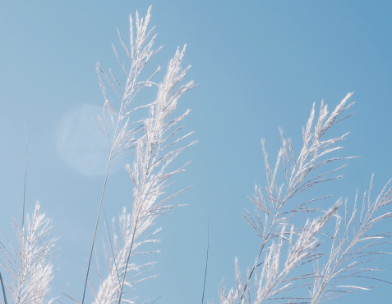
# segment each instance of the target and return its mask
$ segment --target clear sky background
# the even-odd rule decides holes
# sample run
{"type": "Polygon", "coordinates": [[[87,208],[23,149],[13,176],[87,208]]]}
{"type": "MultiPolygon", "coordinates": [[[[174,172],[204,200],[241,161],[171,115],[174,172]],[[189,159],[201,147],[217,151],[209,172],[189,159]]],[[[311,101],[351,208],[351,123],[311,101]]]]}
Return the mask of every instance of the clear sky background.
{"type": "MultiPolygon", "coordinates": [[[[352,112],[354,116],[337,127],[337,134],[350,131],[343,155],[359,155],[359,159],[351,160],[343,171],[344,179],[329,186],[334,199],[343,196],[353,201],[357,188],[360,193],[368,189],[371,174],[375,173],[374,197],[392,175],[391,153],[392,71],[392,1],[179,1],[8,1],[0,0],[0,139],[0,229],[8,236],[12,236],[11,217],[21,221],[23,199],[25,152],[25,138],[28,142],[27,209],[31,213],[37,198],[46,214],[53,220],[52,236],[59,236],[59,251],[54,265],[57,270],[51,291],[63,304],[70,301],[62,295],[69,284],[77,297],[81,298],[84,275],[103,182],[102,167],[106,161],[108,146],[89,119],[96,114],[103,101],[94,66],[99,61],[106,70],[118,66],[110,44],[122,47],[117,37],[116,28],[127,38],[129,31],[128,16],[137,10],[144,16],[149,5],[153,4],[151,25],[156,25],[157,39],[156,46],[164,46],[151,65],[165,67],[178,46],[188,45],[184,64],[193,64],[186,80],[193,79],[200,86],[182,97],[179,111],[191,108],[191,113],[185,122],[187,131],[195,131],[193,138],[200,142],[181,155],[181,161],[193,160],[186,172],[176,178],[172,191],[191,185],[191,189],[176,199],[175,203],[190,204],[160,219],[158,225],[163,227],[159,248],[162,252],[154,258],[158,263],[151,273],[160,275],[137,288],[141,299],[155,299],[162,295],[158,303],[201,303],[207,243],[207,227],[210,222],[210,243],[206,298],[218,303],[218,288],[223,279],[226,288],[234,286],[234,256],[238,257],[243,274],[251,266],[258,251],[258,238],[242,217],[244,210],[253,208],[247,196],[252,195],[255,183],[262,186],[266,184],[260,139],[264,137],[270,157],[274,160],[280,141],[278,126],[282,127],[299,152],[302,126],[306,123],[313,101],[319,105],[322,99],[333,109],[349,91],[354,91],[352,112]]],[[[119,161],[110,177],[104,205],[107,218],[119,215],[123,206],[130,206],[132,190],[128,175],[119,161]]],[[[364,281],[363,285],[378,285],[374,291],[359,291],[329,303],[388,303],[392,301],[391,285],[364,281]]],[[[391,257],[376,260],[374,266],[388,270],[377,277],[392,280],[391,257]]],[[[378,229],[391,230],[392,221],[385,221],[378,229]]],[[[104,239],[104,228],[101,222],[98,239],[104,239]]],[[[392,252],[392,245],[383,248],[392,252]]]]}

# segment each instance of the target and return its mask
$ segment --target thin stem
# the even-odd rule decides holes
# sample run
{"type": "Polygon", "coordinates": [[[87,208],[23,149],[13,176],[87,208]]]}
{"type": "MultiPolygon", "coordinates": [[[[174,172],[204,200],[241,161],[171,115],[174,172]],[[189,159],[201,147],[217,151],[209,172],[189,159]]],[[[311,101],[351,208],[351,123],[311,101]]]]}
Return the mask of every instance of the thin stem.
{"type": "Polygon", "coordinates": [[[119,275],[118,268],[116,260],[112,243],[110,235],[109,227],[107,222],[105,213],[105,209],[103,209],[104,218],[107,231],[107,235],[109,240],[110,245],[111,253],[113,257],[113,260],[116,271],[118,282],[120,286],[120,280],[119,275]]]}
{"type": "Polygon", "coordinates": [[[202,300],[202,304],[204,303],[205,290],[206,284],[207,272],[208,262],[209,246],[209,220],[208,222],[208,235],[207,250],[206,261],[205,265],[204,282],[203,291],[202,300]]]}
{"type": "MultiPolygon", "coordinates": [[[[115,146],[115,141],[117,137],[118,129],[120,122],[120,116],[119,114],[117,118],[116,126],[113,137],[108,163],[104,183],[100,200],[100,202],[95,228],[93,238],[91,249],[89,257],[88,268],[87,267],[86,277],[84,285],[83,295],[81,304],[84,304],[85,296],[87,287],[89,272],[90,272],[92,256],[95,243],[96,235],[98,227],[100,215],[101,210],[107,182],[109,173],[110,171],[111,160],[113,159],[113,154],[115,146]]],[[[120,108],[120,115],[123,107],[123,103],[122,101],[120,108]]]]}
{"type": "Polygon", "coordinates": [[[27,176],[27,140],[26,138],[25,147],[25,167],[24,184],[24,191],[23,208],[22,226],[22,230],[24,228],[25,210],[26,194],[27,176]]]}
{"type": "Polygon", "coordinates": [[[96,223],[93,238],[89,259],[88,268],[87,267],[86,277],[84,285],[83,295],[81,304],[84,304],[89,273],[90,272],[92,256],[95,243],[96,235],[98,227],[101,209],[105,192],[107,182],[112,158],[113,150],[113,144],[112,147],[110,154],[105,178],[101,196],[100,201],[96,223]]]}
{"type": "Polygon", "coordinates": [[[139,217],[138,216],[136,222],[135,227],[133,233],[131,242],[129,251],[125,265],[126,265],[125,268],[123,278],[121,284],[120,293],[118,303],[119,304],[121,303],[122,295],[122,293],[126,277],[128,267],[127,266],[129,262],[130,257],[132,252],[133,246],[134,241],[137,228],[138,222],[139,217]]]}
{"type": "Polygon", "coordinates": [[[1,270],[0,273],[0,280],[1,282],[3,295],[4,301],[5,304],[8,304],[5,290],[3,279],[1,274],[1,270]]]}
{"type": "Polygon", "coordinates": [[[240,301],[242,300],[249,285],[250,279],[251,279],[255,269],[260,265],[261,265],[261,263],[257,263],[263,251],[266,244],[269,240],[272,228],[273,228],[276,222],[278,216],[284,204],[280,204],[278,211],[276,212],[273,220],[271,226],[270,224],[269,230],[260,247],[259,253],[255,262],[247,278],[247,281],[243,290],[243,292],[241,296],[240,301]]]}

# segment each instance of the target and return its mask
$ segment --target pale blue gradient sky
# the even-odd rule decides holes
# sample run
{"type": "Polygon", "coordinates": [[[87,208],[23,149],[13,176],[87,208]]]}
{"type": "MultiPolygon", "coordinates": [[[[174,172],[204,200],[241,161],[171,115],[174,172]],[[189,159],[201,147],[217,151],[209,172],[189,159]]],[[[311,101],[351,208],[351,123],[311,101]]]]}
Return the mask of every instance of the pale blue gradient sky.
{"type": "MultiPolygon", "coordinates": [[[[84,122],[86,111],[103,104],[94,66],[98,60],[105,69],[118,66],[110,44],[120,47],[116,27],[127,37],[129,31],[128,16],[137,10],[144,16],[149,5],[153,4],[151,25],[156,25],[158,35],[156,47],[163,44],[163,48],[150,65],[166,67],[177,46],[188,45],[184,64],[193,64],[186,79],[194,79],[199,87],[185,95],[181,102],[180,111],[191,107],[192,111],[186,122],[186,129],[197,131],[192,137],[200,142],[181,156],[181,161],[193,160],[186,172],[178,179],[172,190],[191,185],[191,189],[176,199],[176,203],[190,204],[161,219],[161,253],[155,257],[158,262],[152,273],[160,276],[140,286],[141,299],[162,297],[158,303],[196,303],[201,301],[207,240],[207,224],[210,220],[210,246],[206,298],[218,302],[218,287],[223,277],[227,288],[234,285],[234,257],[238,256],[243,273],[258,253],[258,240],[241,215],[245,208],[253,209],[247,197],[252,194],[255,183],[266,185],[260,139],[264,137],[271,158],[275,157],[280,141],[278,126],[282,127],[298,151],[302,127],[306,122],[312,103],[324,100],[332,108],[350,91],[354,91],[352,112],[354,116],[336,128],[341,132],[351,131],[345,145],[344,155],[358,155],[362,158],[351,160],[343,171],[345,178],[329,187],[335,198],[341,196],[353,198],[358,188],[361,193],[367,189],[371,174],[375,173],[375,195],[392,175],[391,153],[392,71],[392,1],[323,1],[242,1],[237,4],[226,1],[51,1],[0,1],[0,137],[2,141],[0,153],[0,229],[7,235],[11,234],[10,218],[21,219],[26,135],[28,140],[27,208],[31,211],[36,200],[40,200],[42,208],[53,221],[53,235],[60,237],[53,292],[63,302],[69,302],[60,292],[67,292],[67,282],[80,299],[86,264],[103,181],[100,171],[100,149],[105,150],[105,144],[87,142],[92,127],[84,122]],[[68,159],[82,159],[90,149],[98,153],[85,168],[68,159]],[[70,152],[59,148],[67,136],[73,138],[77,147],[70,152]],[[71,130],[84,129],[77,141],[71,130]],[[64,132],[64,117],[72,117],[67,122],[64,132]],[[83,149],[77,142],[86,144],[83,149]]],[[[119,168],[111,175],[104,204],[107,217],[118,216],[122,206],[131,203],[131,181],[118,163],[119,168]]],[[[390,285],[378,283],[378,288],[369,292],[360,291],[329,303],[388,303],[392,299],[390,285]]],[[[375,266],[388,268],[379,278],[392,279],[391,258],[378,259],[375,266]]],[[[385,222],[380,229],[390,230],[391,222],[385,222]]],[[[104,236],[101,224],[100,239],[104,236]]]]}

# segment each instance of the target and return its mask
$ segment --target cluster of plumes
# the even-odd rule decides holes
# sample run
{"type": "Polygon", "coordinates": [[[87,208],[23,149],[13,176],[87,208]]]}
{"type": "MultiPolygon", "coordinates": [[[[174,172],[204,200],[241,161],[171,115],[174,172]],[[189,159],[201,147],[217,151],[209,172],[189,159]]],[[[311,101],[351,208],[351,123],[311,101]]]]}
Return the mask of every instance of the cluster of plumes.
{"type": "MultiPolygon", "coordinates": [[[[267,181],[264,194],[258,185],[251,200],[256,208],[254,214],[246,210],[245,218],[261,239],[260,248],[253,265],[243,281],[236,258],[235,265],[237,286],[226,293],[223,287],[220,291],[221,304],[244,303],[262,304],[268,300],[280,299],[288,303],[304,303],[317,304],[357,289],[370,288],[343,282],[355,278],[373,278],[367,274],[378,269],[368,267],[367,263],[386,252],[370,250],[376,246],[382,245],[389,233],[369,234],[369,230],[376,224],[391,216],[391,212],[383,213],[379,210],[392,203],[392,190],[388,182],[374,202],[370,198],[373,176],[368,194],[363,196],[362,204],[358,204],[356,195],[352,213],[348,213],[348,200],[339,199],[329,208],[316,208],[316,202],[328,200],[330,196],[318,197],[303,201],[298,195],[322,183],[341,178],[333,175],[343,167],[334,164],[351,157],[337,157],[332,154],[343,147],[335,145],[345,138],[347,134],[325,140],[328,129],[351,115],[340,117],[353,103],[345,105],[352,94],[348,94],[330,115],[325,104],[321,103],[318,120],[314,124],[315,104],[306,126],[303,130],[303,146],[299,156],[295,158],[290,140],[285,138],[281,130],[282,146],[279,151],[275,167],[271,168],[263,140],[262,145],[265,158],[267,181]],[[325,237],[332,243],[327,255],[321,249],[321,238],[326,235],[325,226],[332,219],[336,220],[334,233],[325,237]],[[301,227],[294,227],[293,220],[297,214],[319,212],[319,216],[309,220],[301,227]],[[299,288],[305,288],[309,291],[303,296],[287,296],[291,292],[299,288]],[[303,272],[304,267],[313,263],[313,271],[303,272]],[[280,175],[285,177],[285,183],[277,183],[280,175]],[[338,214],[344,205],[344,217],[338,214]]],[[[192,82],[180,85],[189,68],[181,69],[185,48],[177,51],[168,66],[166,74],[160,83],[153,82],[153,78],[160,68],[144,80],[140,80],[140,75],[148,62],[160,49],[152,50],[155,38],[154,28],[148,30],[150,8],[145,18],[140,18],[136,12],[136,34],[130,16],[130,50],[125,44],[119,33],[121,44],[131,63],[129,69],[120,59],[117,50],[113,47],[121,68],[126,76],[125,84],[121,84],[110,69],[110,77],[97,65],[99,83],[105,99],[102,117],[98,117],[97,124],[112,142],[104,185],[100,201],[87,272],[82,304],[85,299],[85,294],[105,190],[112,159],[134,150],[134,164],[125,166],[133,184],[133,201],[129,211],[124,207],[118,221],[119,233],[116,233],[116,222],[113,218],[113,235],[107,230],[107,242],[104,248],[107,273],[101,274],[98,260],[96,269],[99,275],[100,283],[98,287],[91,286],[94,304],[133,303],[137,296],[127,293],[134,288],[134,283],[150,278],[144,274],[154,262],[139,264],[131,259],[137,255],[152,253],[158,250],[144,252],[144,244],[158,242],[154,235],[161,229],[151,230],[156,218],[172,210],[175,206],[165,204],[184,189],[168,197],[164,196],[170,177],[185,170],[186,165],[172,169],[173,162],[182,151],[195,143],[182,144],[191,133],[179,135],[182,128],[179,124],[189,113],[189,109],[179,116],[173,115],[179,98],[194,86],[192,82]],[[157,98],[152,102],[138,104],[135,100],[143,88],[157,87],[157,98]],[[103,78],[108,83],[119,100],[119,109],[117,112],[104,85],[103,78]],[[143,109],[148,111],[148,117],[130,121],[143,109]]],[[[27,216],[25,225],[20,226],[14,220],[14,227],[19,243],[19,250],[8,241],[0,244],[5,260],[0,266],[10,279],[4,282],[0,272],[1,285],[5,282],[6,293],[13,304],[34,304],[49,303],[53,301],[48,295],[53,269],[52,262],[56,239],[49,239],[50,221],[38,212],[40,207],[38,201],[32,217],[27,216]]]]}
{"type": "Polygon", "coordinates": [[[115,48],[114,50],[121,67],[127,77],[126,83],[123,87],[110,70],[111,79],[97,66],[100,84],[105,100],[102,118],[98,118],[98,123],[103,132],[111,139],[112,145],[109,162],[115,157],[126,154],[133,148],[135,157],[133,164],[125,166],[133,183],[133,200],[130,214],[124,209],[119,219],[120,237],[115,233],[115,222],[113,221],[114,240],[107,231],[108,243],[105,247],[106,264],[108,272],[106,276],[99,274],[101,280],[99,288],[92,288],[94,303],[99,304],[121,303],[121,301],[134,302],[130,295],[124,298],[124,294],[138,282],[147,278],[144,274],[151,262],[139,265],[131,260],[133,256],[158,251],[143,252],[143,244],[157,242],[154,236],[159,230],[151,231],[155,219],[159,216],[172,210],[175,206],[165,204],[171,199],[186,189],[168,197],[164,196],[166,189],[169,185],[168,181],[172,176],[185,170],[186,164],[178,168],[172,169],[172,163],[182,151],[196,142],[191,142],[187,144],[182,143],[192,132],[180,136],[183,127],[178,124],[189,114],[189,110],[178,117],[173,113],[177,107],[178,99],[194,86],[192,81],[185,84],[180,84],[190,67],[183,69],[181,65],[185,51],[185,47],[181,50],[177,49],[176,53],[169,63],[166,74],[160,84],[152,81],[153,77],[159,70],[145,80],[139,80],[141,72],[149,60],[157,51],[152,50],[153,45],[156,35],[152,36],[154,28],[147,30],[150,17],[150,8],[145,18],[140,19],[136,12],[136,37],[134,37],[133,21],[130,17],[130,51],[119,34],[122,45],[131,63],[129,70],[126,69],[115,48]],[[141,89],[151,86],[157,87],[157,97],[152,103],[138,104],[135,100],[141,89]],[[121,102],[119,112],[115,111],[103,84],[102,75],[110,85],[121,102]],[[140,109],[148,109],[148,117],[132,123],[129,122],[130,115],[140,109]]]}
{"type": "Polygon", "coordinates": [[[299,194],[321,183],[342,178],[333,174],[344,166],[333,166],[338,162],[351,157],[335,157],[331,153],[341,149],[336,143],[344,139],[347,134],[329,139],[324,138],[330,128],[334,125],[350,116],[340,117],[353,103],[345,105],[353,93],[349,93],[329,116],[327,106],[321,103],[319,117],[314,124],[315,108],[314,104],[306,126],[303,130],[303,146],[299,156],[295,157],[290,140],[285,138],[281,129],[282,146],[279,151],[275,167],[271,169],[263,140],[262,145],[265,158],[267,180],[268,184],[265,188],[266,194],[263,194],[260,187],[256,186],[254,195],[251,199],[256,208],[254,214],[246,210],[245,218],[261,239],[260,248],[252,268],[247,273],[245,283],[241,277],[237,257],[235,261],[235,268],[237,287],[226,293],[223,286],[220,291],[220,302],[225,304],[238,303],[264,303],[268,300],[279,300],[283,303],[307,303],[316,304],[355,290],[369,288],[350,284],[338,285],[341,281],[356,278],[376,279],[365,273],[378,270],[364,265],[386,252],[369,251],[370,248],[384,244],[383,239],[390,235],[386,233],[371,235],[367,234],[370,228],[382,220],[391,216],[390,212],[378,214],[378,210],[392,202],[392,190],[388,182],[376,200],[372,203],[369,190],[367,202],[364,195],[358,222],[357,197],[350,217],[347,213],[347,199],[344,203],[345,209],[344,224],[339,214],[342,204],[342,199],[338,199],[329,210],[314,207],[320,200],[328,200],[330,196],[318,197],[303,201],[303,195],[298,199],[299,194]],[[331,246],[329,254],[323,254],[321,240],[325,234],[325,224],[332,219],[336,220],[334,233],[325,237],[331,246]],[[293,219],[297,214],[318,212],[322,215],[306,222],[302,228],[294,228],[293,219]],[[279,184],[277,180],[280,171],[285,178],[285,183],[279,184]],[[305,265],[313,263],[313,271],[308,271],[305,265]],[[292,271],[300,267],[299,271],[292,271]]]}
{"type": "MultiPolygon", "coordinates": [[[[112,144],[93,237],[82,300],[78,301],[74,296],[70,296],[76,303],[85,303],[86,287],[89,282],[94,298],[92,302],[106,304],[128,302],[133,302],[131,298],[122,296],[137,282],[147,278],[144,274],[147,267],[153,263],[138,264],[130,259],[136,255],[149,253],[158,251],[143,252],[143,244],[157,242],[155,235],[160,229],[151,231],[155,218],[170,211],[175,207],[166,203],[185,189],[165,198],[165,191],[169,185],[168,181],[172,176],[185,170],[186,164],[176,168],[173,162],[182,151],[196,142],[183,143],[193,132],[181,135],[182,127],[179,123],[190,113],[189,109],[179,116],[172,113],[176,110],[178,100],[184,93],[194,87],[193,81],[181,84],[190,66],[184,69],[181,65],[185,52],[185,45],[182,50],[178,49],[169,63],[166,74],[161,82],[154,82],[153,77],[158,73],[159,67],[148,79],[140,80],[141,74],[148,62],[160,49],[153,50],[154,41],[157,35],[153,35],[154,28],[148,29],[151,7],[143,19],[136,12],[135,33],[132,17],[130,17],[130,46],[129,50],[118,32],[123,49],[130,60],[130,69],[120,59],[117,50],[113,47],[115,54],[126,77],[125,84],[121,84],[110,69],[110,78],[97,63],[98,80],[104,97],[103,115],[97,119],[96,124],[110,140],[112,144]],[[127,213],[125,206],[119,218],[120,236],[115,233],[115,222],[113,218],[113,236],[107,231],[108,242],[104,247],[107,269],[107,275],[101,273],[98,260],[96,270],[99,275],[100,285],[95,288],[89,279],[89,273],[92,268],[91,263],[104,196],[112,159],[134,152],[134,164],[125,166],[133,184],[133,202],[127,213]],[[157,97],[149,103],[136,101],[141,90],[148,87],[157,87],[157,97]],[[119,100],[119,109],[117,112],[104,85],[104,79],[108,83],[119,100]],[[143,109],[149,113],[146,118],[140,118],[143,109]]],[[[39,213],[39,203],[31,220],[27,216],[26,227],[22,229],[15,221],[15,228],[21,250],[11,247],[10,251],[1,243],[1,248],[7,261],[1,265],[9,274],[11,280],[6,282],[7,293],[16,304],[50,303],[52,299],[46,299],[52,277],[52,256],[55,239],[48,240],[49,220],[39,213]]],[[[1,285],[4,282],[0,272],[1,285]]]]}
{"type": "MultiPolygon", "coordinates": [[[[2,269],[6,271],[8,279],[5,283],[5,290],[9,302],[16,304],[33,304],[52,303],[54,299],[49,298],[50,284],[53,277],[53,261],[55,250],[56,239],[48,238],[51,228],[49,219],[45,218],[45,214],[39,214],[40,206],[37,201],[32,217],[27,214],[25,224],[21,227],[15,219],[13,222],[14,230],[18,240],[19,249],[13,245],[5,236],[8,244],[0,243],[2,252],[5,258],[5,262],[0,264],[2,269]]],[[[4,302],[0,300],[0,303],[4,302]]]]}

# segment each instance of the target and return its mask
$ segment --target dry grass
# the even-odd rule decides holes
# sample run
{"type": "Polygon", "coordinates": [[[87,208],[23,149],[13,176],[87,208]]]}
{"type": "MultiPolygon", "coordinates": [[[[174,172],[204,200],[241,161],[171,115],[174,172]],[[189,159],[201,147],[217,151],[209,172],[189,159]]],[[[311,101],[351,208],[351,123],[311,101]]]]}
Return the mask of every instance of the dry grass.
{"type": "MultiPolygon", "coordinates": [[[[329,130],[341,121],[351,116],[345,114],[354,103],[348,103],[350,92],[332,112],[328,112],[327,105],[321,104],[317,120],[314,104],[306,125],[302,132],[303,144],[300,154],[296,157],[290,141],[281,133],[282,143],[275,166],[271,166],[263,140],[262,145],[264,153],[267,181],[266,187],[255,187],[255,192],[251,200],[254,204],[254,212],[246,211],[245,217],[260,238],[260,244],[254,264],[244,277],[235,259],[236,287],[226,292],[222,286],[220,293],[220,303],[263,303],[270,299],[286,303],[320,303],[359,289],[369,289],[368,286],[353,285],[350,280],[354,278],[376,279],[370,273],[378,270],[368,265],[378,256],[386,253],[372,248],[382,245],[389,232],[374,234],[370,233],[373,226],[390,217],[391,213],[383,210],[391,203],[392,188],[387,184],[375,200],[371,199],[372,179],[368,193],[363,196],[361,204],[356,196],[352,213],[348,212],[348,201],[341,199],[331,203],[328,196],[304,199],[302,194],[329,181],[341,179],[337,172],[345,165],[341,162],[351,158],[336,156],[336,152],[342,148],[339,144],[348,134],[329,138],[329,130]],[[311,216],[301,228],[294,225],[294,217],[311,216]],[[324,229],[329,221],[335,221],[335,229],[331,236],[324,229]],[[290,296],[294,289],[298,289],[303,296],[290,296]],[[323,200],[327,207],[321,208],[315,204],[323,200]],[[324,247],[320,246],[322,239],[326,239],[324,247]],[[325,251],[325,244],[330,244],[329,250],[325,251]],[[307,265],[313,265],[313,270],[309,271],[307,265]]],[[[96,286],[90,285],[94,304],[133,303],[137,297],[136,283],[152,277],[146,273],[154,262],[137,264],[133,257],[158,251],[145,251],[145,244],[158,242],[157,235],[160,229],[151,230],[157,218],[176,207],[167,203],[182,191],[172,194],[168,191],[171,179],[185,169],[186,165],[175,167],[173,162],[182,151],[195,143],[187,139],[193,132],[182,134],[183,128],[180,124],[189,112],[177,114],[176,109],[179,98],[194,86],[193,82],[182,83],[190,67],[181,68],[186,46],[177,50],[160,82],[156,81],[159,68],[148,77],[141,78],[143,69],[160,48],[154,49],[154,28],[148,29],[151,7],[143,19],[136,13],[135,21],[130,17],[130,39],[128,47],[119,33],[120,42],[128,60],[123,63],[116,48],[113,48],[124,75],[117,78],[111,70],[106,74],[98,63],[97,68],[99,82],[104,98],[103,113],[95,122],[112,143],[94,229],[82,299],[69,296],[77,303],[84,303],[88,284],[98,227],[112,160],[124,154],[134,154],[134,162],[125,167],[133,184],[133,200],[129,210],[124,207],[117,221],[113,218],[113,235],[107,230],[107,241],[104,247],[106,270],[102,271],[98,260],[96,269],[100,283],[96,286]],[[152,87],[158,89],[155,100],[140,102],[137,98],[142,91],[152,87]],[[133,120],[141,110],[148,113],[145,118],[133,120]],[[110,94],[105,85],[110,86],[110,94]]],[[[33,216],[23,216],[22,227],[14,220],[14,229],[20,247],[14,248],[6,237],[0,244],[4,258],[1,264],[1,272],[6,273],[7,281],[0,275],[4,302],[19,304],[50,303],[54,300],[49,297],[50,283],[53,277],[53,256],[56,240],[49,237],[50,221],[41,212],[38,201],[33,216]]]]}

